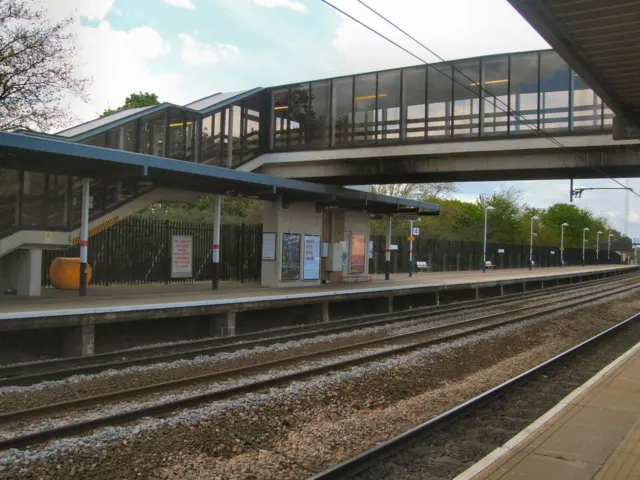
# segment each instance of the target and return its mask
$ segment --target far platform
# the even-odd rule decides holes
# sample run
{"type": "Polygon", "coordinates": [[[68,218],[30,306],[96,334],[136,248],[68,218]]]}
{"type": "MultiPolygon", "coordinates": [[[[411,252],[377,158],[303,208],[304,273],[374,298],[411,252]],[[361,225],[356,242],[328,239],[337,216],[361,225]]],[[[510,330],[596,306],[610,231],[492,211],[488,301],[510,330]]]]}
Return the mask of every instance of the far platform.
{"type": "Polygon", "coordinates": [[[636,480],[640,478],[640,342],[564,399],[555,407],[510,441],[458,476],[455,480],[507,480],[511,479],[528,480],[636,480]]]}
{"type": "MultiPolygon", "coordinates": [[[[389,308],[393,310],[393,299],[432,293],[433,299],[425,295],[421,301],[411,301],[411,306],[445,303],[520,292],[568,283],[630,272],[637,267],[622,265],[603,265],[580,267],[493,270],[483,273],[479,271],[463,271],[416,273],[412,278],[405,274],[393,274],[388,282],[380,275],[374,275],[371,282],[323,285],[310,287],[280,288],[268,288],[253,284],[221,283],[221,289],[213,292],[209,283],[194,283],[146,285],[128,285],[105,287],[89,287],[88,297],[77,297],[77,292],[45,289],[41,297],[0,296],[0,330],[80,325],[90,323],[106,323],[157,318],[168,318],[272,308],[372,298],[389,299],[389,308]]],[[[396,309],[402,309],[404,305],[397,305],[396,309]]]]}

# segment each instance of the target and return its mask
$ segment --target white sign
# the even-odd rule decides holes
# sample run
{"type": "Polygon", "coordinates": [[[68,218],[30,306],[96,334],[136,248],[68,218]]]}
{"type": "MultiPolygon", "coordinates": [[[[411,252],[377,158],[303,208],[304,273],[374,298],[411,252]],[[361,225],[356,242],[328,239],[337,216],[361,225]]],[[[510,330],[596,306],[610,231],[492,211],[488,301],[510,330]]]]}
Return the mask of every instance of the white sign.
{"type": "Polygon", "coordinates": [[[320,236],[304,235],[304,251],[303,274],[303,280],[318,280],[320,277],[320,236]]]}
{"type": "Polygon", "coordinates": [[[396,244],[393,244],[389,245],[389,250],[393,251],[397,251],[398,249],[398,245],[396,244]]]}
{"type": "Polygon", "coordinates": [[[374,253],[374,243],[375,242],[371,241],[369,243],[369,259],[373,259],[374,253]]]}
{"type": "Polygon", "coordinates": [[[503,254],[505,253],[505,249],[501,249],[503,248],[499,249],[498,248],[498,252],[499,254],[503,254]]]}
{"type": "Polygon", "coordinates": [[[418,227],[413,227],[412,236],[419,236],[420,234],[420,228],[418,227]]]}
{"type": "Polygon", "coordinates": [[[550,254],[555,255],[555,251],[553,249],[552,251],[551,249],[550,254]]]}
{"type": "Polygon", "coordinates": [[[262,246],[262,260],[276,260],[276,233],[263,233],[262,246]]]}
{"type": "Polygon", "coordinates": [[[171,262],[171,278],[187,278],[192,277],[193,262],[192,249],[193,245],[192,236],[180,235],[172,235],[171,262]]]}

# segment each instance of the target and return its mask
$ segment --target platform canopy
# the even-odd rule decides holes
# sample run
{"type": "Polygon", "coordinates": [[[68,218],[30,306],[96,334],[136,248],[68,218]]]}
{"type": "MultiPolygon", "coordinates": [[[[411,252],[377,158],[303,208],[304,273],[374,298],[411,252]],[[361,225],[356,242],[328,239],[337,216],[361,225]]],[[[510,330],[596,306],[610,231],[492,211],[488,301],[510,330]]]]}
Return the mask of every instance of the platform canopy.
{"type": "Polygon", "coordinates": [[[618,117],[633,123],[636,128],[640,127],[640,90],[637,84],[637,79],[640,72],[640,0],[508,0],[512,5],[604,101],[618,117]]]}
{"type": "Polygon", "coordinates": [[[275,177],[149,155],[86,145],[37,136],[0,132],[0,168],[5,168],[110,181],[132,179],[152,181],[154,186],[200,192],[204,194],[220,194],[274,201],[280,198],[286,203],[306,201],[315,202],[320,206],[362,210],[372,214],[411,215],[439,215],[440,207],[436,204],[375,194],[346,188],[275,177]]]}

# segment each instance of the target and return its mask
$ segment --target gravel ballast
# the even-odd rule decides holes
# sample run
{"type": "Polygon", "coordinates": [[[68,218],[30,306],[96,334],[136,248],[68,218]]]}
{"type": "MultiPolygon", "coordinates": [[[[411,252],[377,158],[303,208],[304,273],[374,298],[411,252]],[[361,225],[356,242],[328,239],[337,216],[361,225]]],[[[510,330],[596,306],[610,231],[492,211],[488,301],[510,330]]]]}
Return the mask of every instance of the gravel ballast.
{"type": "Polygon", "coordinates": [[[4,452],[0,460],[0,478],[119,478],[190,479],[225,478],[305,478],[310,472],[275,453],[259,450],[233,435],[245,435],[264,446],[274,448],[308,468],[319,470],[427,419],[573,345],[637,311],[639,304],[631,295],[570,313],[476,336],[444,346],[410,354],[293,384],[261,394],[250,395],[234,401],[216,403],[161,419],[147,419],[131,426],[103,430],[87,437],[57,441],[29,452],[4,452]]]}

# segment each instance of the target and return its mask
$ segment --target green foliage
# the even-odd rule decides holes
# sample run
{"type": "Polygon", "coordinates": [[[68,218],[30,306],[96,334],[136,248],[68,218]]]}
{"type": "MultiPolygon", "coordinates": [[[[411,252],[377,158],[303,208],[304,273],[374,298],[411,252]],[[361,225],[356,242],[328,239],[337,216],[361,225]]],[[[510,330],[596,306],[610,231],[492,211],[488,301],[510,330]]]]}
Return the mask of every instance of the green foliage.
{"type": "Polygon", "coordinates": [[[157,94],[153,93],[139,91],[138,93],[133,93],[126,97],[125,101],[123,105],[116,109],[105,109],[101,116],[105,116],[123,110],[134,108],[144,107],[148,106],[152,106],[160,104],[157,94]]]}
{"type": "MultiPolygon", "coordinates": [[[[138,213],[135,217],[146,219],[179,221],[190,222],[209,223],[213,222],[213,195],[203,196],[191,204],[171,204],[157,203],[138,213]]],[[[260,223],[262,212],[262,202],[257,200],[232,197],[223,197],[221,218],[223,224],[260,223]]]]}

